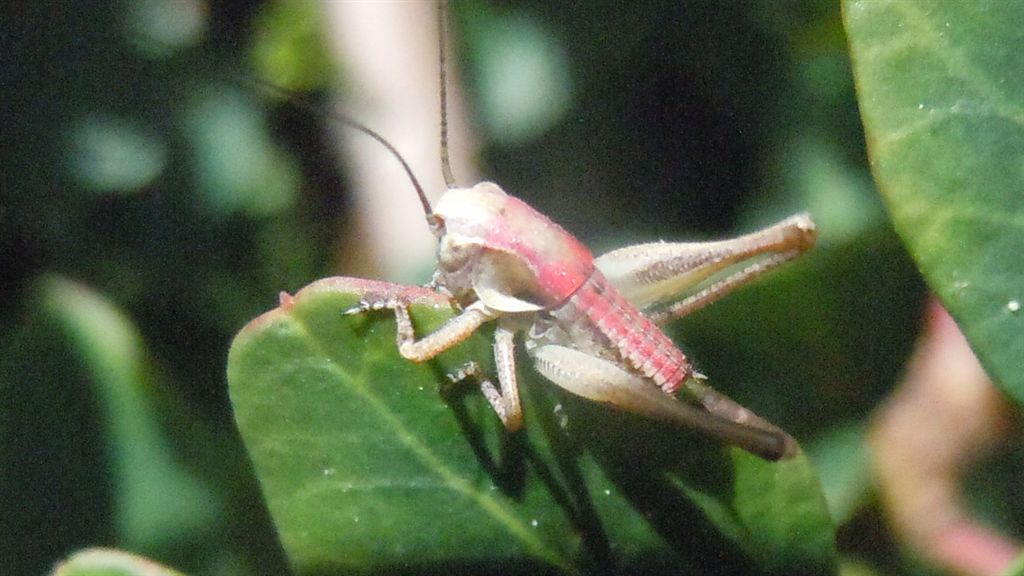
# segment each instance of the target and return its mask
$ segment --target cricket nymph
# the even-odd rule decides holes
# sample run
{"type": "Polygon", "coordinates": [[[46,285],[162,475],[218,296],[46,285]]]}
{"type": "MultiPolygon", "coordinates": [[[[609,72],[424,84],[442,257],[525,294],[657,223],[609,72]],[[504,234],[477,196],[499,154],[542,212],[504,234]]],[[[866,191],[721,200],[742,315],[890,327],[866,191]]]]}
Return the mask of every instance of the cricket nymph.
{"type": "Polygon", "coordinates": [[[478,378],[484,395],[510,431],[523,425],[515,365],[514,334],[526,331],[526,349],[538,371],[560,387],[585,398],[706,432],[772,461],[797,454],[798,446],[788,434],[700,381],[675,343],[658,327],[659,323],[684,315],[714,301],[754,277],[798,255],[812,245],[816,232],[809,216],[801,214],[744,237],[723,242],[642,244],[617,250],[595,259],[585,246],[553,221],[492,183],[485,182],[470,188],[449,188],[427,216],[438,241],[438,266],[430,285],[462,305],[463,311],[435,332],[417,340],[407,306],[399,299],[363,302],[349,313],[387,308],[396,312],[398,350],[405,359],[423,362],[469,337],[484,323],[496,321],[494,353],[498,374],[498,386],[482,375],[474,362],[457,374],[478,378]],[[678,292],[714,278],[718,274],[725,276],[672,303],[678,292]],[[683,387],[697,405],[673,397],[683,387]]]}
{"type": "Polygon", "coordinates": [[[438,265],[429,286],[449,297],[461,311],[435,331],[417,339],[407,302],[398,293],[362,300],[348,315],[389,308],[396,316],[398,352],[415,363],[427,361],[466,340],[486,323],[495,322],[493,347],[498,386],[484,375],[475,361],[454,372],[455,379],[476,378],[487,401],[510,432],[524,425],[516,372],[515,335],[526,332],[525,347],[537,371],[558,386],[583,398],[700,431],[768,460],[788,459],[800,451],[796,441],[785,432],[707,385],[692,371],[683,353],[658,326],[715,302],[738,287],[802,254],[814,244],[817,232],[811,216],[801,213],[739,238],[714,242],[660,242],[624,247],[596,258],[581,242],[544,215],[489,181],[467,188],[457,187],[447,157],[447,104],[445,74],[445,4],[439,4],[440,39],[441,161],[447,189],[433,206],[403,157],[382,136],[353,120],[346,123],[380,142],[397,158],[411,179],[429,226],[438,240],[438,265]],[[684,401],[673,395],[682,388],[689,394],[684,401]]]}

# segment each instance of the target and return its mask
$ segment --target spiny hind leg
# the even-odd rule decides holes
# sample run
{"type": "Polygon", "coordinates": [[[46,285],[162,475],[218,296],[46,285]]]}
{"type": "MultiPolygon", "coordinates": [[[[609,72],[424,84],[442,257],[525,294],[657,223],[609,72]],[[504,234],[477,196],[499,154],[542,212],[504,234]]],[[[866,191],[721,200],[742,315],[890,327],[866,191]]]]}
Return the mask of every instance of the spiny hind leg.
{"type": "Polygon", "coordinates": [[[612,251],[595,259],[595,264],[609,280],[636,306],[642,308],[655,304],[667,302],[646,315],[658,324],[687,315],[716,301],[744,284],[807,251],[815,242],[817,235],[816,225],[807,213],[788,218],[762,230],[729,240],[709,242],[669,243],[663,242],[635,245],[612,251]],[[695,293],[673,302],[675,297],[719,273],[727,274],[695,293]],[[729,274],[728,269],[745,263],[750,263],[729,274]]]}
{"type": "Polygon", "coordinates": [[[611,361],[558,345],[544,345],[530,351],[538,371],[551,381],[572,393],[594,401],[610,404],[618,408],[694,429],[746,450],[767,460],[776,460],[792,457],[799,449],[795,440],[784,432],[773,426],[766,428],[750,423],[741,423],[704,410],[665,394],[652,383],[611,361]]]}

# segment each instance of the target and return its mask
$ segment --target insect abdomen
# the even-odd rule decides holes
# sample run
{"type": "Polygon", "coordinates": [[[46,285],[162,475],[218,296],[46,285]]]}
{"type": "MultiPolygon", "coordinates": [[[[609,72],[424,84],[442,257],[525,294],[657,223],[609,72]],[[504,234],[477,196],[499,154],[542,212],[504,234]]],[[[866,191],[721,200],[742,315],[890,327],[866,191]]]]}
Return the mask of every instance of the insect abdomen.
{"type": "Polygon", "coordinates": [[[564,306],[551,314],[556,319],[573,323],[578,331],[582,324],[618,353],[618,359],[671,394],[678,390],[689,373],[689,366],[684,355],[667,336],[623,296],[599,271],[595,270],[564,306]]]}

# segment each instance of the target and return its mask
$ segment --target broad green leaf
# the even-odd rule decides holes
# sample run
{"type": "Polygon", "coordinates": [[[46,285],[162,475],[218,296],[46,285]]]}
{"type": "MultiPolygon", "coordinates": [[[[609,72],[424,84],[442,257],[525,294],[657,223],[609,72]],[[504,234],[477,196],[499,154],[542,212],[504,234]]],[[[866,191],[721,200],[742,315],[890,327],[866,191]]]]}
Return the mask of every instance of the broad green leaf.
{"type": "Polygon", "coordinates": [[[52,572],[52,576],[183,576],[180,572],[166,567],[146,558],[119,550],[95,548],[77,552],[57,565],[52,572]]]}
{"type": "Polygon", "coordinates": [[[833,574],[834,533],[816,477],[804,457],[773,465],[690,433],[575,399],[532,375],[529,365],[518,368],[526,418],[525,431],[509,436],[479,393],[466,384],[450,388],[445,375],[473,358],[490,370],[488,335],[479,334],[430,363],[415,365],[396,354],[394,316],[387,312],[348,316],[341,314],[367,295],[400,294],[410,302],[418,333],[426,334],[453,314],[447,302],[429,290],[355,279],[331,278],[314,283],[293,297],[283,294],[280,307],[254,320],[237,336],[229,355],[228,378],[237,423],[251,457],[286,552],[297,574],[392,570],[426,573],[444,566],[467,571],[578,571],[611,565],[663,572],[833,574]]]}
{"type": "Polygon", "coordinates": [[[978,2],[940,2],[929,0],[846,0],[843,12],[852,54],[858,94],[873,171],[897,229],[929,283],[958,322],[992,378],[1019,402],[1024,401],[1024,310],[1024,195],[1024,25],[1024,3],[993,0],[978,2]]]}

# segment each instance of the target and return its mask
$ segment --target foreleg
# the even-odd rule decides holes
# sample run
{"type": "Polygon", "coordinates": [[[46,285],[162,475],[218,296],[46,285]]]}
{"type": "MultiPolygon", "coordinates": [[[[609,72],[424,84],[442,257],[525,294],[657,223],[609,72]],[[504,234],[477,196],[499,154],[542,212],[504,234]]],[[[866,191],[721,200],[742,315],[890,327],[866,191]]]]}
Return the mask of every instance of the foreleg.
{"type": "MultiPolygon", "coordinates": [[[[347,310],[345,314],[356,314],[374,310],[391,309],[395,314],[397,329],[396,341],[399,352],[404,358],[416,362],[424,362],[468,339],[484,322],[495,319],[499,315],[479,302],[469,306],[460,314],[452,318],[435,331],[417,340],[407,304],[399,298],[388,298],[380,300],[362,300],[357,307],[347,310]]],[[[513,432],[522,426],[522,413],[515,370],[514,345],[514,332],[507,327],[499,325],[495,331],[493,349],[500,390],[483,373],[478,364],[470,362],[448,377],[454,382],[472,378],[477,379],[482,392],[506,428],[513,432]]]]}
{"type": "Polygon", "coordinates": [[[485,322],[495,319],[498,315],[479,302],[472,304],[460,314],[452,318],[435,331],[417,340],[407,304],[399,298],[388,298],[381,300],[361,300],[358,306],[345,311],[345,314],[357,314],[375,310],[389,309],[394,312],[397,326],[396,342],[399,352],[404,358],[416,362],[424,362],[453,347],[464,341],[470,336],[485,322]]]}

